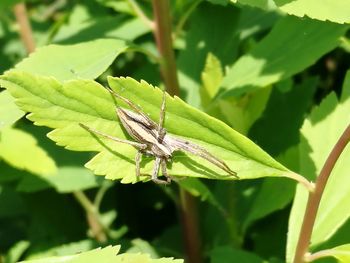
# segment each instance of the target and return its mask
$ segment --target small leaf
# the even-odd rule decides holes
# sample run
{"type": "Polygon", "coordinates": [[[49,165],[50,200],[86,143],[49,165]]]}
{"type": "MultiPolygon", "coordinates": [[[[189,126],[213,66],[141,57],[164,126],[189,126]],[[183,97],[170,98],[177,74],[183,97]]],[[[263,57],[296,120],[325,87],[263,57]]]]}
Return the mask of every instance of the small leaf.
{"type": "MultiPolygon", "coordinates": [[[[86,166],[93,170],[95,174],[105,175],[110,179],[123,178],[123,182],[136,182],[134,158],[137,150],[129,145],[118,143],[108,139],[96,137],[78,125],[82,123],[97,130],[122,139],[130,139],[120,124],[115,113],[116,100],[109,92],[96,82],[88,80],[75,80],[63,83],[63,84],[52,78],[34,76],[28,73],[12,71],[3,76],[1,83],[17,98],[16,103],[24,110],[32,113],[28,115],[29,119],[40,125],[44,125],[56,129],[48,135],[58,144],[72,150],[83,151],[95,151],[99,152],[86,166]]],[[[290,172],[247,138],[236,132],[225,124],[186,104],[177,97],[172,98],[168,95],[165,127],[169,133],[188,139],[204,147],[214,155],[225,161],[232,170],[236,171],[241,179],[255,178],[269,176],[289,176],[290,172]]],[[[137,105],[155,121],[159,118],[159,112],[162,96],[162,92],[143,81],[138,82],[130,78],[109,78],[109,84],[117,93],[132,101],[137,105]]],[[[202,158],[177,152],[169,166],[171,176],[188,176],[221,179],[234,179],[220,169],[202,158]]],[[[150,174],[153,167],[152,158],[145,158],[141,164],[142,172],[150,174]]],[[[117,104],[124,105],[119,100],[117,104]]]]}
{"type": "Polygon", "coordinates": [[[0,92],[0,131],[4,128],[10,126],[18,120],[23,116],[24,116],[24,112],[19,109],[16,105],[13,98],[11,96],[7,90],[0,92]]]}
{"type": "Polygon", "coordinates": [[[96,40],[72,45],[49,45],[38,49],[28,57],[14,67],[18,70],[48,76],[52,76],[61,81],[80,78],[89,79],[95,79],[100,75],[110,66],[117,56],[126,51],[128,47],[125,41],[113,39],[100,39],[96,40]]]}
{"type": "Polygon", "coordinates": [[[191,17],[191,26],[186,35],[186,48],[180,51],[177,61],[177,66],[179,70],[178,76],[181,88],[185,91],[183,99],[192,106],[200,107],[200,98],[198,95],[201,82],[201,73],[204,67],[207,56],[209,52],[216,56],[220,61],[223,66],[231,64],[235,59],[238,48],[237,20],[239,19],[239,14],[238,9],[232,6],[222,6],[203,3],[196,8],[194,13],[191,17]],[[196,26],[200,24],[202,26],[196,26]]]}
{"type": "Polygon", "coordinates": [[[0,157],[11,165],[19,169],[23,169],[38,175],[51,175],[58,171],[54,161],[42,148],[38,146],[35,138],[30,134],[25,132],[18,129],[10,128],[6,128],[1,131],[0,144],[0,157]]]}
{"type": "Polygon", "coordinates": [[[107,246],[109,247],[95,249],[93,250],[68,256],[54,257],[33,260],[23,261],[21,263],[75,263],[93,263],[97,262],[110,263],[163,263],[183,263],[183,260],[168,258],[155,259],[151,259],[149,255],[145,254],[137,254],[127,253],[116,255],[121,247],[119,246],[107,246]]]}
{"type": "Polygon", "coordinates": [[[204,69],[202,73],[201,72],[201,77],[203,85],[203,88],[201,89],[202,97],[202,102],[206,102],[206,104],[214,97],[218,90],[220,86],[221,82],[223,78],[223,74],[222,67],[220,61],[216,56],[211,53],[208,53],[206,60],[204,69]]]}
{"type": "Polygon", "coordinates": [[[35,176],[28,174],[22,178],[17,186],[17,191],[26,192],[34,192],[53,187],[57,192],[62,193],[70,193],[74,191],[80,191],[96,187],[99,185],[98,180],[89,170],[83,167],[67,166],[59,166],[56,173],[50,176],[42,177],[35,176]]]}
{"type": "Polygon", "coordinates": [[[288,14],[297,16],[302,17],[307,16],[313,19],[317,19],[323,21],[327,20],[338,23],[348,23],[350,20],[349,12],[350,8],[350,2],[346,0],[329,1],[307,0],[281,0],[269,1],[267,5],[267,1],[238,0],[230,0],[235,3],[238,2],[240,3],[262,8],[268,10],[274,7],[288,14]]]}
{"type": "Polygon", "coordinates": [[[268,35],[258,44],[254,48],[251,52],[241,57],[229,70],[222,83],[223,90],[221,96],[228,96],[242,93],[253,88],[265,87],[276,82],[287,78],[303,70],[307,67],[311,65],[324,54],[337,46],[340,38],[347,30],[346,26],[336,24],[319,22],[308,19],[298,19],[294,17],[285,17],[279,21],[268,35]]]}

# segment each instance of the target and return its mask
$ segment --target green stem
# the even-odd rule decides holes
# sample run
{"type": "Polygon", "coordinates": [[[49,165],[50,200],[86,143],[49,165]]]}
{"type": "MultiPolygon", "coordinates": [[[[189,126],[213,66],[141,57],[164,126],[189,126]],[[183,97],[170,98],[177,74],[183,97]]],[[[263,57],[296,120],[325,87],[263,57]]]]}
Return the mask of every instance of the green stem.
{"type": "MultiPolygon", "coordinates": [[[[160,69],[166,88],[169,94],[179,96],[180,92],[174,52],[172,42],[172,35],[170,15],[170,8],[168,0],[152,0],[155,27],[154,30],[154,34],[158,50],[161,58],[160,69]]],[[[180,211],[182,222],[183,235],[185,244],[185,248],[188,262],[195,263],[202,263],[202,258],[200,248],[200,242],[198,226],[196,201],[193,196],[189,194],[180,187],[180,211]]]]}
{"type": "Polygon", "coordinates": [[[348,125],[329,155],[319,175],[316,180],[315,184],[315,188],[313,192],[309,192],[309,196],[303,220],[302,226],[300,231],[299,238],[297,245],[294,259],[293,263],[301,263],[305,262],[305,257],[307,254],[315,221],[321,198],[330,175],[338,159],[348,143],[350,139],[350,125],[348,125]]]}
{"type": "Polygon", "coordinates": [[[100,215],[97,208],[96,207],[88,198],[83,191],[76,191],[72,193],[78,202],[79,202],[86,212],[87,218],[88,223],[91,230],[95,239],[99,242],[104,243],[107,241],[106,228],[103,224],[100,218],[100,215]]]}
{"type": "Polygon", "coordinates": [[[127,1],[135,13],[140,19],[144,21],[145,24],[153,30],[154,30],[154,22],[148,18],[138,4],[135,0],[127,0],[127,1]]]}
{"type": "Polygon", "coordinates": [[[175,27],[174,34],[174,35],[175,40],[177,36],[181,34],[180,33],[186,22],[190,16],[199,4],[200,2],[201,4],[202,0],[198,0],[194,2],[193,2],[189,8],[187,10],[181,17],[179,21],[175,27]]]}

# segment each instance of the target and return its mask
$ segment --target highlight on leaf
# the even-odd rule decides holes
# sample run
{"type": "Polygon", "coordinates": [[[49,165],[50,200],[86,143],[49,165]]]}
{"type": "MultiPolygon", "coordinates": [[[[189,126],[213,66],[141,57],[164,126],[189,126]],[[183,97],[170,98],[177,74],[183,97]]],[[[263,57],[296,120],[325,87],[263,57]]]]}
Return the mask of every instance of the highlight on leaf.
{"type": "MultiPolygon", "coordinates": [[[[97,131],[124,140],[133,140],[121,125],[116,113],[116,105],[130,110],[130,105],[112,95],[100,84],[91,80],[70,80],[62,83],[51,77],[45,77],[19,71],[11,71],[1,77],[0,84],[8,89],[12,96],[16,97],[16,104],[23,110],[31,113],[26,117],[38,125],[43,125],[55,129],[47,135],[59,145],[71,150],[80,151],[90,151],[99,152],[85,165],[97,175],[105,175],[107,179],[122,179],[122,183],[133,183],[137,181],[135,173],[135,155],[137,151],[134,147],[92,134],[78,124],[81,123],[97,131]]],[[[221,160],[242,179],[248,179],[272,176],[292,177],[296,176],[248,139],[220,121],[190,106],[177,97],[166,96],[166,106],[164,124],[166,131],[177,138],[196,144],[221,160]]],[[[158,123],[160,109],[162,102],[162,91],[143,81],[139,82],[131,78],[115,78],[109,77],[108,82],[111,89],[116,93],[130,101],[143,111],[153,122],[158,123]]],[[[231,180],[235,178],[216,165],[201,157],[190,153],[175,152],[171,162],[166,163],[171,177],[198,177],[225,180],[231,180]]],[[[141,174],[151,174],[153,170],[153,158],[146,156],[140,163],[141,174]]],[[[141,176],[140,180],[150,180],[149,176],[141,176]]]]}

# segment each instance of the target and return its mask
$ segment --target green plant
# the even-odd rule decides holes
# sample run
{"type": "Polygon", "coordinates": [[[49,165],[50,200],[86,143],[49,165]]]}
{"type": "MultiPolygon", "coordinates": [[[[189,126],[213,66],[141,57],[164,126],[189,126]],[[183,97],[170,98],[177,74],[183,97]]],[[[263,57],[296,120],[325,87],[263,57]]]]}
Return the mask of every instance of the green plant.
{"type": "MultiPolygon", "coordinates": [[[[31,262],[96,262],[119,262],[183,262],[166,257],[184,258],[189,262],[319,262],[350,262],[349,217],[350,187],[347,182],[350,132],[350,78],[348,58],[349,46],[347,36],[350,8],[348,1],[342,0],[338,4],[299,0],[281,2],[266,6],[257,1],[175,1],[155,0],[151,3],[131,0],[119,1],[99,0],[83,3],[56,1],[51,4],[28,0],[32,22],[28,23],[24,4],[5,0],[0,7],[8,8],[13,5],[22,40],[12,33],[14,18],[6,12],[0,10],[0,38],[5,39],[0,56],[4,73],[0,77],[0,85],[5,88],[0,94],[0,220],[9,225],[8,232],[0,227],[4,262],[15,262],[21,258],[31,262]],[[225,162],[238,175],[239,181],[205,159],[189,154],[175,153],[168,166],[169,174],[180,179],[169,187],[138,183],[135,174],[135,148],[93,135],[81,127],[80,123],[109,135],[130,140],[129,136],[120,124],[115,111],[116,100],[103,86],[109,87],[137,105],[157,123],[163,92],[152,85],[163,86],[169,93],[164,124],[167,132],[198,144],[225,162]],[[127,251],[116,256],[119,248],[109,247],[98,250],[93,248],[118,243],[127,251]],[[21,60],[25,54],[17,46],[23,43],[32,54],[21,60]],[[174,211],[178,211],[181,223],[171,222],[174,211]],[[50,128],[37,128],[22,117],[28,112],[27,118],[36,125],[50,128]],[[159,215],[150,220],[141,220],[151,217],[152,213],[159,215]],[[85,215],[85,224],[81,219],[82,210],[85,215]],[[66,256],[78,252],[87,251],[81,254],[66,256]],[[46,139],[45,133],[56,145],[46,139]],[[197,203],[195,196],[204,202],[197,203]]],[[[154,158],[145,158],[141,163],[141,173],[151,174],[154,158]]]]}

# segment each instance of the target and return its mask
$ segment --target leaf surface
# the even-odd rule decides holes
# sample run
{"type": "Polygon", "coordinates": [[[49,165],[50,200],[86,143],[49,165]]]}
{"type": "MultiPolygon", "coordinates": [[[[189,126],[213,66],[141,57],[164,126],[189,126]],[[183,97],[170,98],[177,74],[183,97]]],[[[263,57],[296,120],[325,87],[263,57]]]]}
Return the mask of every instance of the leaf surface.
{"type": "MultiPolygon", "coordinates": [[[[27,117],[38,125],[43,125],[56,129],[47,135],[58,144],[72,150],[83,151],[93,151],[100,152],[85,165],[93,170],[95,174],[107,175],[109,179],[123,178],[123,182],[136,182],[134,158],[137,150],[129,145],[115,142],[109,139],[101,138],[80,127],[78,123],[82,123],[101,132],[123,139],[131,139],[120,125],[115,112],[116,103],[125,106],[99,84],[90,80],[74,80],[62,83],[52,78],[35,76],[25,72],[10,72],[2,77],[2,85],[6,87],[16,99],[16,103],[24,110],[31,113],[27,117]]],[[[167,108],[165,122],[165,127],[169,133],[184,138],[200,145],[219,158],[225,161],[231,169],[237,172],[239,177],[243,179],[271,176],[290,176],[289,171],[247,138],[238,133],[220,121],[188,105],[178,98],[167,97],[167,108]]],[[[143,81],[138,82],[130,78],[109,78],[109,85],[119,94],[132,101],[137,105],[155,121],[158,120],[162,95],[161,91],[143,81]]],[[[171,176],[187,176],[222,179],[233,179],[223,171],[207,161],[199,157],[179,152],[174,154],[172,162],[168,166],[171,176]]],[[[145,157],[140,167],[144,173],[150,174],[153,167],[152,158],[145,157]]]]}
{"type": "Polygon", "coordinates": [[[252,89],[264,87],[289,77],[303,70],[314,63],[324,54],[337,46],[340,38],[348,28],[342,25],[327,23],[305,19],[301,20],[294,17],[285,17],[279,21],[268,35],[253,48],[251,52],[241,57],[237,61],[229,70],[222,83],[223,90],[221,96],[237,95],[252,89]]]}
{"type": "Polygon", "coordinates": [[[350,17],[349,13],[350,9],[350,2],[346,0],[336,0],[338,1],[326,0],[321,2],[317,0],[282,0],[266,1],[244,0],[230,0],[235,3],[237,2],[269,10],[272,8],[277,8],[282,11],[288,14],[297,16],[302,17],[307,16],[313,19],[316,19],[324,21],[328,20],[333,22],[340,23],[350,23],[350,17]]]}
{"type": "Polygon", "coordinates": [[[71,45],[58,45],[54,44],[39,48],[27,58],[23,60],[14,67],[19,70],[41,75],[52,76],[61,81],[80,78],[89,79],[95,79],[105,71],[112,63],[119,54],[125,51],[128,47],[125,41],[114,39],[99,39],[97,40],[71,45]]]}
{"type": "Polygon", "coordinates": [[[170,263],[181,263],[184,261],[177,259],[169,258],[151,259],[149,255],[145,254],[137,254],[127,253],[116,255],[121,247],[119,246],[107,246],[109,247],[95,249],[93,250],[68,256],[54,257],[39,259],[34,260],[22,261],[22,263],[92,263],[96,262],[111,263],[170,263]]]}
{"type": "Polygon", "coordinates": [[[0,158],[6,161],[6,162],[19,169],[23,169],[38,175],[50,175],[54,174],[58,170],[54,161],[41,147],[37,145],[36,139],[30,134],[15,128],[6,128],[1,131],[0,144],[0,158]]]}
{"type": "Polygon", "coordinates": [[[12,96],[6,90],[1,92],[0,93],[0,131],[4,128],[10,126],[23,116],[24,116],[24,112],[19,109],[16,105],[12,96]]]}

